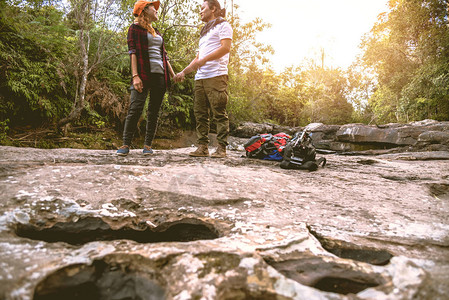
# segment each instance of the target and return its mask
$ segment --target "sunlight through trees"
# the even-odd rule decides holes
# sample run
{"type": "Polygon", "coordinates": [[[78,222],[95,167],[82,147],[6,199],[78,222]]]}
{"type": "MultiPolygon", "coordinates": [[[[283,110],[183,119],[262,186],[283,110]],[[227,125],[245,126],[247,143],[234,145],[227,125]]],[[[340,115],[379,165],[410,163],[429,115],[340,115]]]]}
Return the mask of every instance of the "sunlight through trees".
{"type": "MultiPolygon", "coordinates": [[[[235,4],[227,18],[235,29],[230,62],[230,95],[229,112],[233,127],[242,121],[267,122],[291,126],[302,126],[312,122],[321,122],[326,124],[407,122],[424,119],[449,120],[449,35],[447,2],[442,0],[395,0],[389,2],[389,11],[379,16],[378,21],[364,37],[361,43],[363,53],[348,70],[326,67],[325,54],[305,63],[292,61],[292,67],[276,73],[269,59],[274,54],[271,45],[258,42],[255,35],[271,26],[259,18],[244,24],[239,17],[239,8],[235,4]]],[[[83,124],[92,128],[115,127],[123,122],[129,96],[130,73],[126,42],[126,30],[133,19],[131,13],[134,1],[99,0],[45,1],[40,0],[0,2],[0,138],[5,136],[12,126],[62,126],[66,124],[83,124]]],[[[196,54],[201,23],[199,16],[199,2],[194,0],[162,0],[157,27],[163,35],[174,71],[180,71],[196,54]]],[[[161,122],[165,126],[187,129],[193,128],[193,75],[184,82],[173,86],[164,100],[161,122]]]]}

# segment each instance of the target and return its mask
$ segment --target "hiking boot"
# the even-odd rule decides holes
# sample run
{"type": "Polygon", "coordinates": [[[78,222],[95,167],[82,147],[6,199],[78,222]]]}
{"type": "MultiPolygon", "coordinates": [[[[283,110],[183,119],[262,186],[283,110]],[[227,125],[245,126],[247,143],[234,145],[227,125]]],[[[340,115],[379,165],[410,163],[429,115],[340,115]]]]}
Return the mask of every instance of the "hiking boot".
{"type": "Polygon", "coordinates": [[[144,145],[143,151],[143,155],[148,155],[153,154],[153,151],[151,147],[147,145],[144,145]]]}
{"type": "Polygon", "coordinates": [[[208,157],[209,155],[208,146],[204,144],[199,144],[198,148],[194,151],[189,153],[189,156],[196,157],[208,157]]]}
{"type": "Polygon", "coordinates": [[[219,144],[216,150],[211,156],[213,158],[222,158],[226,157],[226,146],[224,145],[219,144]]]}
{"type": "Polygon", "coordinates": [[[117,150],[116,154],[119,156],[127,156],[129,152],[129,146],[125,145],[122,146],[117,150]]]}

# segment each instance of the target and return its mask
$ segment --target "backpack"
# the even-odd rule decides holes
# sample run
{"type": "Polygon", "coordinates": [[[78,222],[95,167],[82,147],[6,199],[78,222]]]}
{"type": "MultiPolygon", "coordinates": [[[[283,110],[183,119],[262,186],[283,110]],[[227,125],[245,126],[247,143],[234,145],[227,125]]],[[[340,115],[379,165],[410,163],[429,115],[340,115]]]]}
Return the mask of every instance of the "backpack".
{"type": "Polygon", "coordinates": [[[257,158],[261,159],[268,160],[282,161],[285,146],[287,145],[291,138],[291,136],[282,132],[274,135],[265,133],[266,134],[259,134],[250,138],[244,145],[246,152],[246,156],[250,158],[257,158]]]}
{"type": "Polygon", "coordinates": [[[312,139],[310,134],[305,131],[301,131],[296,133],[294,137],[290,140],[286,146],[285,146],[283,159],[280,165],[281,168],[286,169],[303,169],[311,171],[316,171],[321,163],[324,168],[326,162],[326,158],[321,158],[316,161],[316,150],[313,144],[312,139]]]}

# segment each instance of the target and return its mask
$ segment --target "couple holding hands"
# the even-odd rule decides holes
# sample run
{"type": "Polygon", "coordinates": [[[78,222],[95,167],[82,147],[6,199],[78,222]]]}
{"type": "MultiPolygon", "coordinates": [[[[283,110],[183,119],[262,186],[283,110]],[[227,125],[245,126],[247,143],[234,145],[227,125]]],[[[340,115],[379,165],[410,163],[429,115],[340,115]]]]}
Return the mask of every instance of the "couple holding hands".
{"type": "Polygon", "coordinates": [[[171,78],[176,82],[182,82],[186,75],[195,71],[194,106],[194,113],[196,121],[196,130],[198,141],[198,148],[188,155],[196,157],[204,157],[209,156],[208,146],[209,142],[209,129],[211,117],[216,123],[218,147],[211,157],[221,158],[226,156],[227,139],[229,134],[229,122],[226,107],[228,99],[227,87],[228,83],[228,63],[233,31],[229,23],[224,19],[225,13],[217,0],[204,0],[200,11],[201,19],[205,24],[200,33],[199,50],[197,55],[187,67],[176,75],[169,62],[162,37],[156,29],[152,27],[151,23],[158,20],[157,11],[160,5],[159,1],[137,0],[132,13],[136,17],[133,24],[129,27],[127,40],[131,63],[132,81],[130,103],[124,127],[123,138],[123,146],[117,150],[117,155],[123,156],[127,155],[148,95],[150,95],[148,109],[145,139],[143,151],[144,155],[153,154],[152,144],[156,131],[160,107],[162,103],[166,90],[170,86],[171,78]]]}

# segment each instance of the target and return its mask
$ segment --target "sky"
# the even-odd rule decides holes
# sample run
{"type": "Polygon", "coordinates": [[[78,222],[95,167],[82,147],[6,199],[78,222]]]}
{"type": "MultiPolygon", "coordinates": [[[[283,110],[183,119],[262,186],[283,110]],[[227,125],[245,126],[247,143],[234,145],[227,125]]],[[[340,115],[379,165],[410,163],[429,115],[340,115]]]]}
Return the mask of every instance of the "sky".
{"type": "MultiPolygon", "coordinates": [[[[370,31],[380,13],[387,11],[388,0],[285,0],[281,1],[255,0],[233,0],[240,7],[237,11],[243,22],[248,22],[258,17],[267,23],[271,23],[272,27],[257,35],[258,42],[272,45],[276,53],[269,58],[275,70],[282,71],[285,67],[302,65],[306,60],[314,59],[320,61],[320,49],[324,49],[325,56],[324,64],[329,67],[339,67],[345,69],[354,61],[356,56],[360,51],[359,46],[363,35],[370,31]]],[[[231,0],[226,0],[227,13],[231,13],[231,0]]],[[[219,0],[220,4],[224,6],[225,0],[219,0]]]]}

